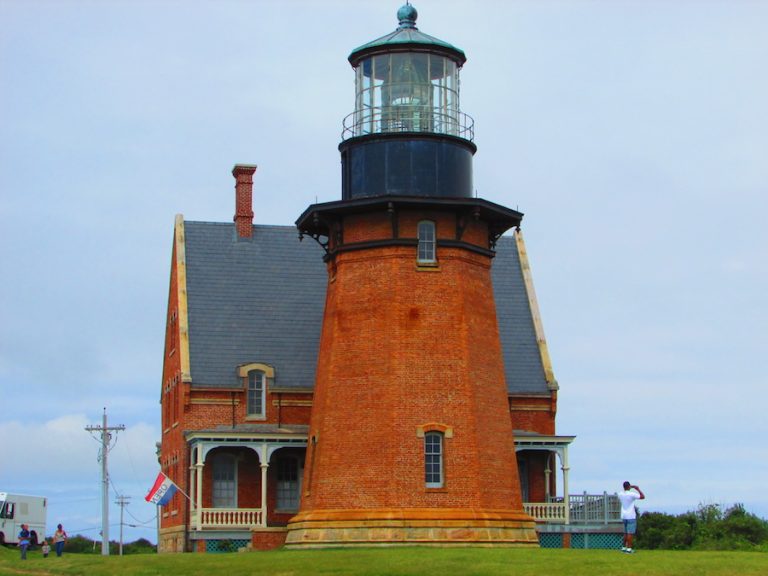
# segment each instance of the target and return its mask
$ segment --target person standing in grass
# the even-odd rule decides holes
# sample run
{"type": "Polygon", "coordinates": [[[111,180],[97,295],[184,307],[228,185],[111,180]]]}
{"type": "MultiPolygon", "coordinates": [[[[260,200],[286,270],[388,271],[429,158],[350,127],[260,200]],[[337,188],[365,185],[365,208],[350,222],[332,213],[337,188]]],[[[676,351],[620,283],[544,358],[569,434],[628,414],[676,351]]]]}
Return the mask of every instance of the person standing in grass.
{"type": "Polygon", "coordinates": [[[30,532],[26,524],[22,524],[21,529],[18,535],[18,544],[20,551],[22,560],[26,560],[27,556],[27,550],[30,545],[30,532]]]}
{"type": "Polygon", "coordinates": [[[53,539],[55,550],[57,557],[61,557],[63,552],[64,545],[67,538],[67,533],[63,530],[62,524],[58,524],[57,529],[54,535],[53,539]]]}
{"type": "Polygon", "coordinates": [[[632,546],[637,527],[637,513],[634,505],[635,501],[645,499],[645,495],[639,487],[627,481],[623,482],[623,491],[618,493],[618,497],[621,503],[621,518],[623,522],[624,530],[623,544],[621,550],[626,553],[634,553],[632,546]]]}

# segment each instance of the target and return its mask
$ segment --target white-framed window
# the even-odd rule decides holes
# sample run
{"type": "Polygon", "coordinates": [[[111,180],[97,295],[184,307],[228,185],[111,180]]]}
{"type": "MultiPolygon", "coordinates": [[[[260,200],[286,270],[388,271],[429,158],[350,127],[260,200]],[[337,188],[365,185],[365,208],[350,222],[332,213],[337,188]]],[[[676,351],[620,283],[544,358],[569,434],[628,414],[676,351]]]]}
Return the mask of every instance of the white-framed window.
{"type": "Polygon", "coordinates": [[[280,457],[277,462],[277,494],[276,509],[280,511],[287,511],[291,512],[298,511],[299,507],[301,484],[302,479],[300,462],[297,456],[291,455],[280,457]]]}
{"type": "Polygon", "coordinates": [[[424,433],[425,475],[425,484],[427,488],[442,488],[444,484],[443,463],[443,433],[433,431],[424,433]]]}
{"type": "Polygon", "coordinates": [[[436,239],[435,222],[428,220],[419,221],[417,230],[418,238],[417,261],[420,263],[436,263],[436,239]]]}
{"type": "Polygon", "coordinates": [[[213,478],[212,495],[212,504],[214,508],[237,508],[237,463],[236,458],[231,454],[221,453],[214,455],[212,463],[212,474],[213,478]]]}
{"type": "Polygon", "coordinates": [[[246,419],[257,420],[262,420],[266,418],[267,406],[267,389],[273,385],[275,376],[275,371],[273,367],[264,363],[250,363],[241,365],[238,367],[238,374],[242,379],[245,392],[246,414],[246,419]]]}
{"type": "Polygon", "coordinates": [[[266,384],[266,374],[260,370],[254,370],[248,373],[247,406],[247,415],[252,417],[255,416],[261,417],[265,416],[266,384]]]}

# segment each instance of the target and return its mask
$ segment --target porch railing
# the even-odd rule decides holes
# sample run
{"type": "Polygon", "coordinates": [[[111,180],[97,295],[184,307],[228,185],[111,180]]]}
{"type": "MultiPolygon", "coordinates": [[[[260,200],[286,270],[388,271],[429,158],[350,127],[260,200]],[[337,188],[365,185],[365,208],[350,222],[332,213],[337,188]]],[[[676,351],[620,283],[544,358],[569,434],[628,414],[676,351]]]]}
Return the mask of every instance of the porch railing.
{"type": "Polygon", "coordinates": [[[549,503],[524,503],[524,511],[536,520],[551,523],[565,523],[565,512],[566,508],[564,503],[553,502],[549,503]]]}
{"type": "Polygon", "coordinates": [[[197,526],[197,513],[201,514],[201,529],[226,529],[249,528],[262,525],[262,510],[249,508],[204,508],[191,512],[191,526],[197,526]]]}
{"type": "MultiPolygon", "coordinates": [[[[616,495],[604,493],[597,495],[584,493],[569,495],[570,508],[569,519],[570,523],[583,524],[605,524],[621,522],[620,513],[620,503],[616,495]]],[[[262,522],[263,518],[261,509],[241,508],[204,508],[191,513],[191,526],[197,526],[197,513],[201,514],[201,529],[224,529],[247,528],[263,526],[262,522]]],[[[536,520],[548,523],[566,523],[566,505],[561,496],[548,502],[524,502],[524,511],[536,520]]]]}
{"type": "MultiPolygon", "coordinates": [[[[605,493],[595,495],[586,493],[569,495],[569,523],[584,524],[605,524],[621,522],[621,506],[616,494],[605,493]]],[[[524,510],[535,519],[543,522],[554,523],[564,523],[566,519],[566,505],[561,496],[546,503],[524,503],[524,510]]]]}

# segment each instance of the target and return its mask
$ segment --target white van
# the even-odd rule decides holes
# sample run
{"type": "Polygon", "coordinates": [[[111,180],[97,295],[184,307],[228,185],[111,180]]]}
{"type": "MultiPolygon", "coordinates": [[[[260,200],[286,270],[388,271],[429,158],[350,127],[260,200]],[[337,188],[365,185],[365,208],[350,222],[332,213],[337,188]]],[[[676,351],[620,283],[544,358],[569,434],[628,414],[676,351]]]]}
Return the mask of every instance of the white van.
{"type": "Polygon", "coordinates": [[[46,497],[23,495],[0,492],[0,544],[17,544],[22,524],[27,524],[30,532],[30,539],[32,546],[36,545],[44,539],[46,533],[47,501],[46,497]]]}

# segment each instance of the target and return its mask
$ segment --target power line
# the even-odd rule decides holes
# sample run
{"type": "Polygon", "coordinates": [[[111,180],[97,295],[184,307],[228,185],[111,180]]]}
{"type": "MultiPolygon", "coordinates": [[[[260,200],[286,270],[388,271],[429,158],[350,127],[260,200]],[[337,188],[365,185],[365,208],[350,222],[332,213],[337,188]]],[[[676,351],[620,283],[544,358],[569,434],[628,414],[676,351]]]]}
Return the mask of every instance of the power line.
{"type": "MultiPolygon", "coordinates": [[[[157,514],[151,519],[147,521],[143,521],[134,516],[130,511],[131,510],[126,509],[126,513],[130,516],[137,522],[144,525],[149,524],[155,521],[157,517],[157,514]]],[[[109,478],[109,482],[111,486],[116,499],[121,497],[120,492],[117,488],[111,476],[109,478]]],[[[136,527],[135,525],[130,527],[136,527]]]]}

